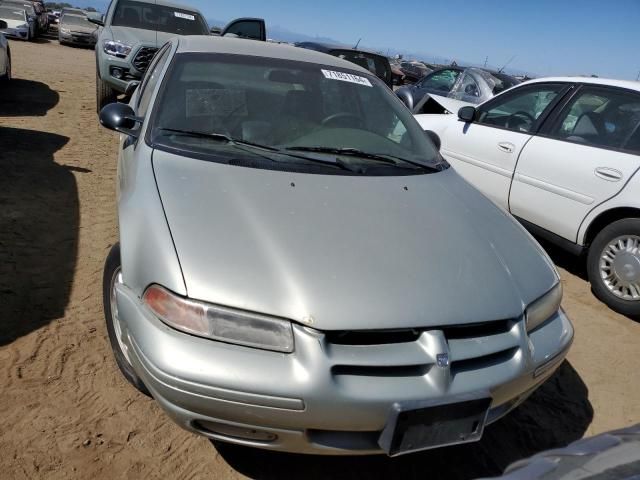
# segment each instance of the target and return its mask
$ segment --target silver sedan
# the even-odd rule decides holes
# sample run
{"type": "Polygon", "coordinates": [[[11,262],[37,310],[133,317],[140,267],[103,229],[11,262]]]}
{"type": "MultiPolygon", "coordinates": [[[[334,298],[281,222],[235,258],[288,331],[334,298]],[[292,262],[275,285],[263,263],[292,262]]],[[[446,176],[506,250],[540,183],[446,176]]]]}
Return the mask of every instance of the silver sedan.
{"type": "Polygon", "coordinates": [[[104,273],[104,305],[109,336],[119,368],[134,386],[151,394],[172,419],[186,429],[214,439],[261,448],[314,454],[398,454],[478,440],[486,424],[496,421],[518,405],[559,367],[573,339],[573,327],[560,307],[562,291],[557,271],[535,241],[512,219],[451,170],[411,114],[379,79],[356,65],[322,53],[287,46],[218,37],[181,37],[171,40],[158,53],[129,104],[110,104],[101,111],[101,124],[122,134],[118,170],[119,242],[108,255],[104,273]]]}

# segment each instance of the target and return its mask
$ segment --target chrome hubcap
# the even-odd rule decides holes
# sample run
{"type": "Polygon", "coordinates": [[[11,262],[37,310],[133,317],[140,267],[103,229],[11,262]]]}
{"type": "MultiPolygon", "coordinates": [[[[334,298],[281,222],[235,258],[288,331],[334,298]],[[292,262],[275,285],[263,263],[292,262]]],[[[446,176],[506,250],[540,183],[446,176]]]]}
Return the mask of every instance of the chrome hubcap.
{"type": "Polygon", "coordinates": [[[116,286],[123,283],[121,268],[117,268],[112,277],[110,289],[110,297],[111,319],[118,344],[127,362],[130,364],[130,361],[128,349],[126,345],[122,340],[122,326],[119,319],[118,310],[116,299],[116,286]]]}
{"type": "Polygon", "coordinates": [[[630,235],[617,237],[604,248],[600,258],[600,274],[603,282],[610,292],[619,298],[632,301],[640,301],[640,236],[630,235]]]}

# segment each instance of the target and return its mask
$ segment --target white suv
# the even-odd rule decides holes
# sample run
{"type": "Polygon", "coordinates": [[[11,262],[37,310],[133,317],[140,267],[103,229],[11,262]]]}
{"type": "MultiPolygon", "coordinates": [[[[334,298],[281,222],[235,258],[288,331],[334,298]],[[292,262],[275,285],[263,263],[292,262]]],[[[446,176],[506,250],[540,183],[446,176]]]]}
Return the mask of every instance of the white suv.
{"type": "Polygon", "coordinates": [[[533,233],[557,244],[576,254],[586,253],[589,279],[597,296],[617,312],[632,316],[640,315],[640,158],[640,82],[568,77],[538,79],[521,84],[476,107],[464,107],[455,115],[416,115],[420,124],[440,137],[442,154],[460,174],[496,203],[520,220],[533,233]]]}

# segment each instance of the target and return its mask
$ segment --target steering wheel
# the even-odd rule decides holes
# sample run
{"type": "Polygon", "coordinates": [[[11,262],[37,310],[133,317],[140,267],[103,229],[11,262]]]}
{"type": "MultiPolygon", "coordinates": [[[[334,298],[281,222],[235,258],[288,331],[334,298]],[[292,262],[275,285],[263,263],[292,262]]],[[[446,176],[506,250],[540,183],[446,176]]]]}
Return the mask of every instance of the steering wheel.
{"type": "Polygon", "coordinates": [[[509,116],[506,122],[505,127],[510,128],[516,128],[520,127],[525,123],[521,121],[524,117],[524,120],[529,122],[529,127],[535,123],[535,119],[532,115],[525,111],[517,111],[509,116]],[[512,125],[511,122],[517,118],[520,118],[520,123],[516,125],[512,125]]]}
{"type": "Polygon", "coordinates": [[[324,126],[329,126],[333,124],[338,124],[335,126],[341,126],[348,125],[355,126],[359,128],[363,127],[363,122],[361,118],[353,114],[346,112],[341,112],[327,116],[320,122],[324,126]]]}

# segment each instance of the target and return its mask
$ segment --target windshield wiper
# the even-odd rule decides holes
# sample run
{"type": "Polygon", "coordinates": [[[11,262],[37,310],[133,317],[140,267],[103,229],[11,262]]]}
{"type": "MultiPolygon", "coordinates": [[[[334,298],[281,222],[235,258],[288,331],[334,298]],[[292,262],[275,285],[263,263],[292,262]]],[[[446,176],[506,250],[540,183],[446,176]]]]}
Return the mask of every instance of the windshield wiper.
{"type": "Polygon", "coordinates": [[[353,148],[314,147],[297,146],[293,147],[285,148],[285,150],[308,152],[312,152],[332,154],[362,158],[374,160],[386,164],[397,166],[399,162],[408,164],[421,169],[440,171],[438,167],[429,165],[419,162],[387,154],[380,154],[372,153],[353,148]]]}
{"type": "Polygon", "coordinates": [[[233,138],[226,134],[220,133],[211,133],[168,128],[161,127],[157,129],[164,132],[174,133],[179,135],[197,138],[206,138],[223,141],[234,145],[238,145],[254,147],[264,149],[270,151],[274,151],[279,152],[280,150],[275,147],[233,138]]]}
{"type": "MultiPolygon", "coordinates": [[[[243,140],[235,139],[225,134],[219,133],[211,133],[168,128],[159,128],[158,130],[175,134],[197,138],[205,138],[222,141],[237,146],[247,146],[262,149],[285,156],[297,158],[312,162],[318,163],[339,168],[353,172],[361,173],[361,169],[356,168],[337,158],[333,161],[324,160],[319,158],[314,158],[303,155],[297,155],[294,153],[285,151],[273,146],[269,146],[243,140]]],[[[265,158],[272,161],[279,162],[272,157],[261,154],[265,158]]]]}

